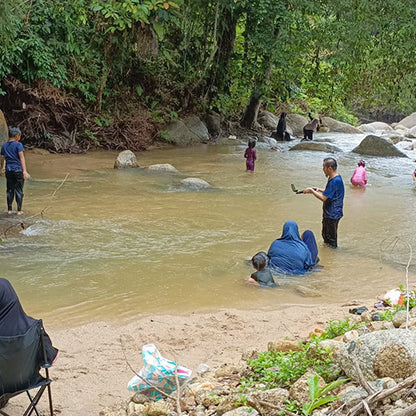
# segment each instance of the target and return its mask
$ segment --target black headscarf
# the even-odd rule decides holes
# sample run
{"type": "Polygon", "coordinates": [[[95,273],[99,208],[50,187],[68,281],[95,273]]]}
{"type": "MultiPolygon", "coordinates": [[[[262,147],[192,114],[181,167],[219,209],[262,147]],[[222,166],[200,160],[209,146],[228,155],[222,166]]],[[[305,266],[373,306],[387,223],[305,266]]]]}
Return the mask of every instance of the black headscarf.
{"type": "MultiPolygon", "coordinates": [[[[0,278],[0,336],[16,336],[25,334],[30,327],[36,320],[25,313],[18,298],[17,294],[8,280],[4,278],[0,278]]],[[[46,332],[44,338],[47,357],[49,362],[52,363],[56,357],[58,350],[52,346],[52,342],[46,332]]]]}

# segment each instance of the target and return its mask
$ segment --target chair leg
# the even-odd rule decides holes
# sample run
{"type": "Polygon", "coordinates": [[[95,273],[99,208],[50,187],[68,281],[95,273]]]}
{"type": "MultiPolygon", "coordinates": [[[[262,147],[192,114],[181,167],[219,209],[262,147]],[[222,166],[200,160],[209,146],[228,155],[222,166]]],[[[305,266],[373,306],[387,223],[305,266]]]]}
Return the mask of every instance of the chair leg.
{"type": "Polygon", "coordinates": [[[38,411],[36,407],[46,387],[47,386],[42,386],[38,391],[34,397],[32,398],[28,390],[27,394],[31,402],[29,406],[26,410],[23,416],[30,416],[35,410],[36,416],[40,416],[38,411]]]}
{"type": "Polygon", "coordinates": [[[48,391],[49,404],[50,410],[50,415],[53,416],[54,416],[53,411],[52,399],[51,392],[51,387],[49,383],[47,387],[48,391]]]}

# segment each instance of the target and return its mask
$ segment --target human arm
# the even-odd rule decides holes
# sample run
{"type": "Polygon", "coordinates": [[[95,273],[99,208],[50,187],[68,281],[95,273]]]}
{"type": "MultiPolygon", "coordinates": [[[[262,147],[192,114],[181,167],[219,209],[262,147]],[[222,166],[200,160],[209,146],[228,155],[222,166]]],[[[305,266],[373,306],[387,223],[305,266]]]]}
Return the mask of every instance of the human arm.
{"type": "Polygon", "coordinates": [[[23,172],[23,176],[25,180],[28,179],[28,172],[27,174],[25,159],[23,150],[18,152],[19,157],[22,167],[23,172]]]}
{"type": "Polygon", "coordinates": [[[249,284],[256,285],[254,286],[259,286],[259,284],[256,280],[251,277],[248,277],[246,281],[249,284]]]}
{"type": "Polygon", "coordinates": [[[315,197],[323,202],[327,201],[328,197],[327,197],[324,195],[323,194],[324,190],[320,188],[316,188],[311,187],[304,189],[304,193],[309,194],[313,194],[315,197]]]}
{"type": "Polygon", "coordinates": [[[1,155],[1,173],[5,173],[5,159],[4,155],[1,155]]]}

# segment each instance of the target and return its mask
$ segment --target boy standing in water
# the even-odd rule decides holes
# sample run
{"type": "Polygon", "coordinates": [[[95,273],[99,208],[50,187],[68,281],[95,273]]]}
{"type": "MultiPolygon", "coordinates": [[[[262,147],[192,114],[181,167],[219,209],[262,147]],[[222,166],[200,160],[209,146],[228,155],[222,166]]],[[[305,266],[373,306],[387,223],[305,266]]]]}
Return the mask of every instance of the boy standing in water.
{"type": "Polygon", "coordinates": [[[245,151],[244,156],[246,159],[246,170],[249,171],[254,172],[255,163],[256,157],[256,152],[255,148],[256,142],[254,139],[250,139],[248,143],[248,147],[245,151]]]}
{"type": "Polygon", "coordinates": [[[333,248],[337,248],[337,234],[338,224],[343,215],[344,185],[341,177],[337,171],[337,163],[335,159],[330,157],[324,159],[323,164],[323,171],[328,180],[327,184],[325,189],[309,187],[304,190],[305,195],[310,193],[323,202],[322,236],[324,240],[324,243],[333,248]]]}
{"type": "Polygon", "coordinates": [[[21,129],[14,127],[9,127],[9,140],[2,145],[1,152],[1,172],[6,174],[7,190],[7,200],[8,214],[12,214],[12,204],[14,199],[16,199],[17,207],[17,215],[22,215],[23,187],[24,182],[28,177],[24,154],[24,148],[21,142],[20,144],[21,133],[21,129]]]}

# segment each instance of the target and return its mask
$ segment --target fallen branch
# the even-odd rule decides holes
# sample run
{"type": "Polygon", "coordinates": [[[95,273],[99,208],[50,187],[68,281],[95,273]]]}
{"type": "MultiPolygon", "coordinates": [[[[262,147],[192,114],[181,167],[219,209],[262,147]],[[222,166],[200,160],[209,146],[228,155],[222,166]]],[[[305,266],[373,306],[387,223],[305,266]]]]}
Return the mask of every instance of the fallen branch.
{"type": "Polygon", "coordinates": [[[378,402],[394,394],[403,389],[411,386],[416,383],[416,374],[414,374],[392,388],[378,391],[369,396],[364,400],[360,403],[355,406],[348,412],[347,416],[357,416],[364,411],[365,406],[365,402],[370,408],[378,402]]]}
{"type": "MultiPolygon", "coordinates": [[[[25,226],[23,221],[19,221],[21,222],[15,223],[3,231],[3,236],[6,237],[8,231],[17,226],[19,226],[23,229],[25,229],[25,226]]],[[[28,220],[33,218],[39,216],[43,219],[43,215],[46,210],[50,208],[50,204],[49,206],[44,207],[41,211],[35,214],[25,218],[25,220],[28,220]]],[[[50,198],[51,201],[53,198],[59,190],[64,184],[69,176],[69,172],[67,174],[52,194],[50,198]]]]}
{"type": "Polygon", "coordinates": [[[249,405],[253,407],[261,414],[263,414],[261,407],[261,406],[268,407],[272,409],[280,411],[289,416],[297,416],[299,415],[288,410],[281,406],[277,405],[274,404],[264,400],[261,400],[251,397],[249,401],[248,402],[249,405]]]}
{"type": "Polygon", "coordinates": [[[353,364],[355,370],[360,384],[369,395],[375,394],[375,390],[372,388],[364,377],[360,367],[357,361],[354,357],[351,357],[353,364]]]}

